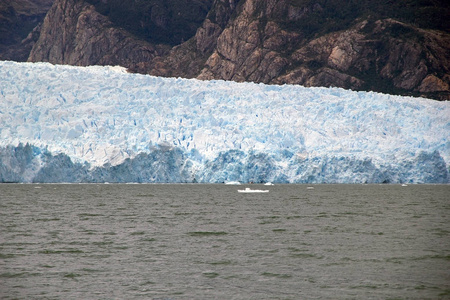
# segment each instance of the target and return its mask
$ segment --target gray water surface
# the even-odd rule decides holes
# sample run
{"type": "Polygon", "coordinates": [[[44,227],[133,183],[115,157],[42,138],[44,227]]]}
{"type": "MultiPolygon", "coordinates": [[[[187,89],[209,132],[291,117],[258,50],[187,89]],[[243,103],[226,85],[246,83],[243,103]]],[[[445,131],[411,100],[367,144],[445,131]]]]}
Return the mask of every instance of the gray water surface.
{"type": "Polygon", "coordinates": [[[182,185],[68,184],[0,184],[0,299],[347,299],[450,299],[450,185],[299,185],[251,186],[260,189],[269,189],[270,193],[244,194],[236,192],[248,186],[186,184],[182,185]]]}

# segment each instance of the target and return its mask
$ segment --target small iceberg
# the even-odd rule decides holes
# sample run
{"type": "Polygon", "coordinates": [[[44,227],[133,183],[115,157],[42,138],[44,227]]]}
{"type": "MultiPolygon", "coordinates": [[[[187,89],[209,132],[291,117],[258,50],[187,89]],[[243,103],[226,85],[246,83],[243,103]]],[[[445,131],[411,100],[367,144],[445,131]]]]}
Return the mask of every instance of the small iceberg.
{"type": "Polygon", "coordinates": [[[268,182],[263,185],[270,186],[275,185],[273,183],[269,182],[268,182]]]}
{"type": "Polygon", "coordinates": [[[242,184],[238,181],[229,181],[224,183],[227,185],[238,185],[242,184]]]}
{"type": "Polygon", "coordinates": [[[239,193],[267,193],[270,191],[268,190],[259,190],[247,188],[244,189],[246,190],[238,190],[239,193]]]}

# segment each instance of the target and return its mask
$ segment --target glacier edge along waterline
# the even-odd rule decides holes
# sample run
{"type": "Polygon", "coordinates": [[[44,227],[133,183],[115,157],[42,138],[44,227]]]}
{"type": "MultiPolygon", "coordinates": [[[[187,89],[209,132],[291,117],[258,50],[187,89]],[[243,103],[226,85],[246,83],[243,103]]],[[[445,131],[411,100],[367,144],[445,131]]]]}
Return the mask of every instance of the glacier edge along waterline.
{"type": "Polygon", "coordinates": [[[294,85],[271,85],[158,77],[128,73],[121,67],[81,67],[54,65],[47,63],[21,63],[2,61],[0,65],[0,182],[196,182],[215,183],[231,181],[250,182],[305,183],[449,183],[450,135],[450,103],[419,98],[388,95],[372,92],[358,92],[335,88],[310,88],[294,85]]]}

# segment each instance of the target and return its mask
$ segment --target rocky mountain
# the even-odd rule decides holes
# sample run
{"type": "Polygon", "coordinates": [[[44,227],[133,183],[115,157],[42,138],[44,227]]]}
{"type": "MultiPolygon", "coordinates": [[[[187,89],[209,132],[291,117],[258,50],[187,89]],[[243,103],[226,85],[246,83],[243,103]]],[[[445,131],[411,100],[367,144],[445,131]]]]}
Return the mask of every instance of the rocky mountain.
{"type": "Polygon", "coordinates": [[[31,51],[28,61],[46,61],[57,64],[66,64],[82,66],[91,65],[121,65],[127,67],[138,61],[150,61],[168,50],[169,46],[151,44],[135,37],[123,28],[115,26],[109,18],[97,12],[94,6],[84,1],[66,0],[57,0],[48,12],[43,22],[40,37],[31,51]]]}
{"type": "Polygon", "coordinates": [[[4,1],[0,1],[0,60],[5,60],[26,61],[28,57],[34,42],[38,39],[40,28],[39,24],[44,18],[47,12],[50,8],[54,0],[8,0],[4,1]]]}
{"type": "Polygon", "coordinates": [[[350,0],[169,0],[125,1],[115,0],[56,0],[41,25],[39,38],[30,52],[28,61],[47,61],[60,64],[86,65],[99,64],[118,64],[127,67],[130,71],[163,76],[175,76],[191,78],[262,82],[269,84],[299,84],[307,86],[334,86],[357,90],[370,90],[394,94],[421,96],[437,99],[450,99],[450,4],[442,0],[418,0],[390,1],[350,0]]]}
{"type": "Polygon", "coordinates": [[[439,99],[450,99],[450,43],[449,24],[443,21],[436,25],[438,18],[433,21],[410,21],[426,16],[411,17],[412,13],[399,18],[384,17],[373,8],[374,16],[366,15],[366,11],[352,11],[357,2],[362,5],[364,1],[274,1],[244,0],[238,1],[216,1],[215,5],[221,7],[227,22],[217,20],[217,14],[210,13],[191,41],[173,49],[170,54],[147,63],[135,71],[167,76],[187,76],[203,79],[218,79],[260,82],[272,84],[301,84],[307,86],[335,86],[357,90],[370,90],[397,94],[421,96],[439,99]]]}

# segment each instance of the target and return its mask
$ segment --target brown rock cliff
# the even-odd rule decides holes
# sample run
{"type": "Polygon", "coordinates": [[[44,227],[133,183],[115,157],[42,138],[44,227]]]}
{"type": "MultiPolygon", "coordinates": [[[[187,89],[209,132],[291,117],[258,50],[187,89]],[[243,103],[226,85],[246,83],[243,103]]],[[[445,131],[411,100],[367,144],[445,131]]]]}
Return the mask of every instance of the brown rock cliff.
{"type": "Polygon", "coordinates": [[[167,52],[170,48],[159,45],[153,45],[134,37],[123,29],[114,27],[108,18],[98,13],[93,6],[84,1],[64,0],[57,0],[47,14],[43,23],[39,39],[34,46],[29,56],[28,61],[44,61],[59,64],[67,64],[80,66],[95,65],[121,65],[127,67],[143,61],[149,61],[167,52]]]}

